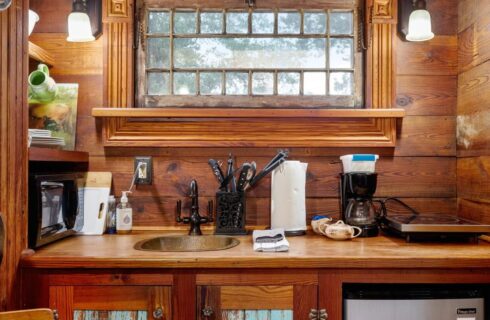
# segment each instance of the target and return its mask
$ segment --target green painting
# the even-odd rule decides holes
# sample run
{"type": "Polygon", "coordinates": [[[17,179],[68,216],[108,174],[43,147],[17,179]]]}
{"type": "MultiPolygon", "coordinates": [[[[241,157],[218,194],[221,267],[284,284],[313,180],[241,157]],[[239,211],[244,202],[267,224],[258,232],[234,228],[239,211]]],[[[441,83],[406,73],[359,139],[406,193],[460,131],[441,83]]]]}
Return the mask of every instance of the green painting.
{"type": "Polygon", "coordinates": [[[51,131],[53,137],[60,137],[65,139],[65,143],[64,150],[75,150],[77,114],[78,84],[57,84],[57,93],[55,99],[48,103],[43,103],[31,98],[29,100],[29,129],[46,129],[51,131]]]}

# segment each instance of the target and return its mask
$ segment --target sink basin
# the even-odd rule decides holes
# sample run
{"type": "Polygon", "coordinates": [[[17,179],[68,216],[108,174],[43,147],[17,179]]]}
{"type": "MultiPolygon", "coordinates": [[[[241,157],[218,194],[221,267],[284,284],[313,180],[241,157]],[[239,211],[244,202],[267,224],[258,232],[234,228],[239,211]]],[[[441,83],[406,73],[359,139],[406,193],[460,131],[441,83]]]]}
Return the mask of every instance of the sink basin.
{"type": "Polygon", "coordinates": [[[237,239],[232,237],[211,235],[193,236],[184,235],[186,236],[165,236],[143,240],[135,244],[135,250],[150,251],[173,252],[185,252],[210,251],[225,250],[236,246],[241,242],[237,239]]]}

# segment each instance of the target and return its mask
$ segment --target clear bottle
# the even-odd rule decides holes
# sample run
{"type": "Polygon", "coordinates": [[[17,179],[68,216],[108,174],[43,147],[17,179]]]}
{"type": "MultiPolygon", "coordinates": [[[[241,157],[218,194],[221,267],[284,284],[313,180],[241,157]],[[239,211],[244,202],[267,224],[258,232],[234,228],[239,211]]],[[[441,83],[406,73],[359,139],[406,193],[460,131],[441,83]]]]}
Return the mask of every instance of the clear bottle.
{"type": "Polygon", "coordinates": [[[109,198],[108,203],[107,222],[106,233],[111,234],[116,234],[116,201],[114,196],[110,194],[109,198]]]}
{"type": "Polygon", "coordinates": [[[116,220],[116,228],[118,234],[126,234],[131,233],[132,229],[132,209],[129,203],[127,195],[128,192],[122,191],[122,196],[116,210],[117,215],[116,220]]]}

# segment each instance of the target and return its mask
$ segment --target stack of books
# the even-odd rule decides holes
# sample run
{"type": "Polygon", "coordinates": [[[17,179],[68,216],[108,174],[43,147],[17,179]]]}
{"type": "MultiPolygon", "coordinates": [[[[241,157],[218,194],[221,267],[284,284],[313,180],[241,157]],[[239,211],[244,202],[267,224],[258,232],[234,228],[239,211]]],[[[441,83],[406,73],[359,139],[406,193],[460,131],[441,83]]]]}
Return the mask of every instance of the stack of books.
{"type": "Polygon", "coordinates": [[[56,148],[60,148],[65,146],[65,139],[61,137],[53,137],[51,130],[33,129],[28,129],[28,139],[29,147],[43,147],[56,148]]]}

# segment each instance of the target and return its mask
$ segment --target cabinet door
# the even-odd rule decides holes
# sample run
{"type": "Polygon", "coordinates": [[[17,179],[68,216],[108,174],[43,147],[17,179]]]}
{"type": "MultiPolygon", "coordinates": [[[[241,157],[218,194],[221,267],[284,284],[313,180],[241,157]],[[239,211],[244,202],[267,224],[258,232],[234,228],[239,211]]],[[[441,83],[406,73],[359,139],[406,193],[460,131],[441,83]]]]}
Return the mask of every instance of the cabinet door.
{"type": "Polygon", "coordinates": [[[50,307],[58,311],[60,320],[167,320],[171,320],[171,287],[161,286],[80,286],[51,286],[49,291],[50,299],[50,307]]]}
{"type": "Polygon", "coordinates": [[[200,320],[302,320],[310,319],[310,313],[316,309],[317,303],[317,285],[241,285],[237,286],[229,285],[224,286],[197,286],[198,318],[200,320]]]}

